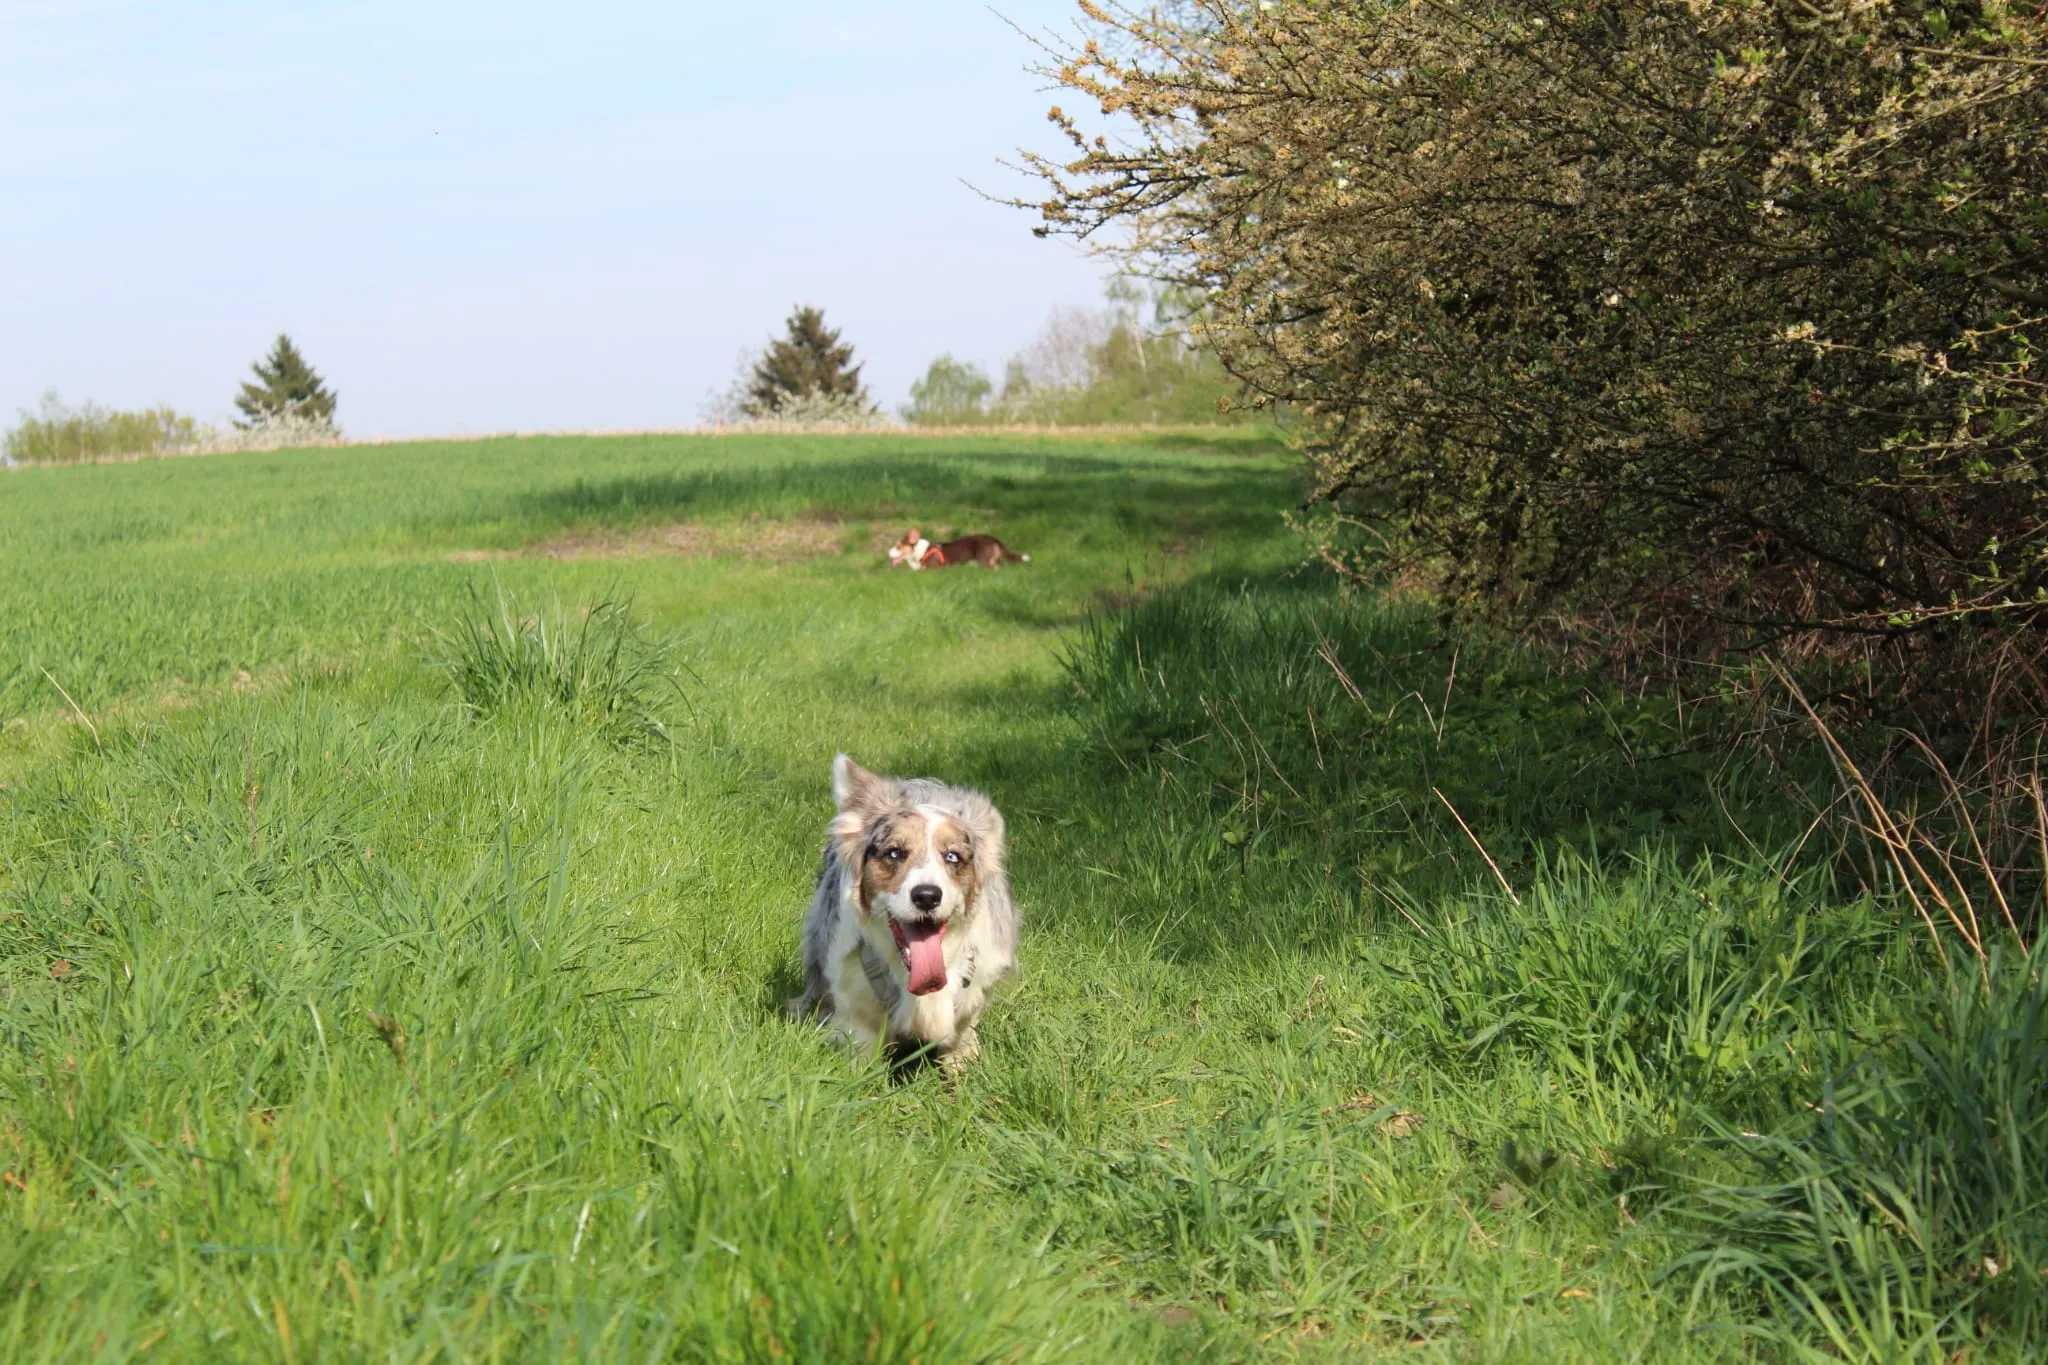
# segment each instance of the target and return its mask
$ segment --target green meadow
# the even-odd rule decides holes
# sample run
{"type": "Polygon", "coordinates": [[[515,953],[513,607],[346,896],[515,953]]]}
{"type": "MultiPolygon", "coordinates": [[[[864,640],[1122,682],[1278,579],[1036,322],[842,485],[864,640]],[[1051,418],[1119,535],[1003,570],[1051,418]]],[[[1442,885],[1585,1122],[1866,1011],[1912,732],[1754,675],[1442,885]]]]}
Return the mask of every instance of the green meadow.
{"type": "Polygon", "coordinates": [[[1482,639],[1445,638],[1425,600],[1349,593],[1309,563],[1285,519],[1304,491],[1288,455],[1253,432],[1106,436],[539,438],[249,454],[0,474],[0,1354],[7,1361],[908,1361],[2033,1359],[2048,1334],[2048,992],[2023,958],[1942,966],[1916,919],[1835,877],[1784,770],[1734,755],[1705,719],[1482,639]],[[1025,934],[1022,972],[983,1019],[983,1059],[956,1083],[846,1055],[782,1013],[840,750],[879,770],[980,786],[1005,809],[1025,934]],[[1034,562],[1001,571],[890,572],[881,552],[909,525],[997,534],[1034,562]]]}

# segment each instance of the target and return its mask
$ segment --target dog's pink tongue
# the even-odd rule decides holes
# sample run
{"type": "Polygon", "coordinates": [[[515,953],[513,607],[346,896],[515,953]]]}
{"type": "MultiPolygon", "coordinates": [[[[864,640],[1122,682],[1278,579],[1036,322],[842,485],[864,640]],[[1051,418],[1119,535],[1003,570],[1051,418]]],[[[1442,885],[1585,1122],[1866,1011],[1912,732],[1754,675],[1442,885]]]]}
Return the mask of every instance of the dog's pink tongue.
{"type": "Polygon", "coordinates": [[[913,995],[921,996],[942,989],[947,983],[947,971],[943,953],[943,925],[930,922],[904,924],[900,921],[891,921],[908,971],[908,988],[913,995]]]}

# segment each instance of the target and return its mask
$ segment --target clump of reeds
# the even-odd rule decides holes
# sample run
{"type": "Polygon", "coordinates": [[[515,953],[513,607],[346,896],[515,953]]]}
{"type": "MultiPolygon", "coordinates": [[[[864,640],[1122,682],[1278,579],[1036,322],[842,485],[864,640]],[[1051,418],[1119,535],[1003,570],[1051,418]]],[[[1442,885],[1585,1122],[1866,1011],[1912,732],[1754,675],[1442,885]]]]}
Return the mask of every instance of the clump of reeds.
{"type": "Polygon", "coordinates": [[[611,595],[577,612],[556,601],[532,610],[517,608],[500,588],[490,599],[472,587],[470,605],[442,635],[439,662],[466,710],[480,718],[523,707],[568,717],[617,744],[665,744],[672,741],[664,704],[683,697],[670,645],[640,628],[632,619],[629,600],[611,595]]]}

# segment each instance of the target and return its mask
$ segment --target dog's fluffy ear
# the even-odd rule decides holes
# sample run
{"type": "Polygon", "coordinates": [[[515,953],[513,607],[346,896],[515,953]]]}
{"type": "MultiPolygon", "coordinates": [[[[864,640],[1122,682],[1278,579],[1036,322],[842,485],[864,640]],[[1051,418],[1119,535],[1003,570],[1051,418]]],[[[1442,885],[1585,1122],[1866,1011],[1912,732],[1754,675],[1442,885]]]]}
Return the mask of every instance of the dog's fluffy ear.
{"type": "Polygon", "coordinates": [[[1005,823],[1000,813],[990,801],[976,793],[959,807],[958,819],[972,846],[977,860],[985,870],[1001,870],[1005,851],[1005,823]]]}
{"type": "Polygon", "coordinates": [[[892,783],[861,767],[843,752],[834,758],[832,768],[832,784],[836,808],[842,814],[850,814],[865,818],[888,805],[892,783]]]}
{"type": "Polygon", "coordinates": [[[866,770],[842,753],[835,757],[832,767],[833,789],[837,813],[830,826],[831,836],[837,843],[841,861],[848,867],[858,867],[861,843],[871,822],[886,809],[899,793],[897,784],[866,770]]]}

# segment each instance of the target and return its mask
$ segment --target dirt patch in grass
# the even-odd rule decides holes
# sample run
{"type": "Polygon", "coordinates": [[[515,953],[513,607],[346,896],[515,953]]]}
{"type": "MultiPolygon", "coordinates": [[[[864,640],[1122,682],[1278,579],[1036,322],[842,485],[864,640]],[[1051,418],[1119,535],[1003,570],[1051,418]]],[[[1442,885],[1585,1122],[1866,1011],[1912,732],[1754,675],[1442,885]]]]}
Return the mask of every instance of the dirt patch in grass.
{"type": "Polygon", "coordinates": [[[450,561],[466,562],[515,557],[536,557],[560,560],[733,556],[780,561],[805,560],[839,552],[843,539],[843,523],[815,515],[793,518],[753,519],[730,525],[679,523],[633,529],[595,528],[534,542],[515,550],[464,550],[449,554],[450,561]]]}
{"type": "MultiPolygon", "coordinates": [[[[858,542],[881,558],[912,522],[910,515],[886,503],[878,511],[887,520],[848,519],[828,509],[811,508],[786,517],[753,517],[732,524],[681,522],[635,528],[598,527],[582,529],[510,549],[473,549],[450,552],[446,558],[459,564],[530,556],[557,560],[738,557],[775,562],[801,561],[836,554],[849,545],[848,533],[859,532],[858,542]]],[[[923,535],[941,542],[961,533],[952,523],[922,523],[923,535]]]]}

